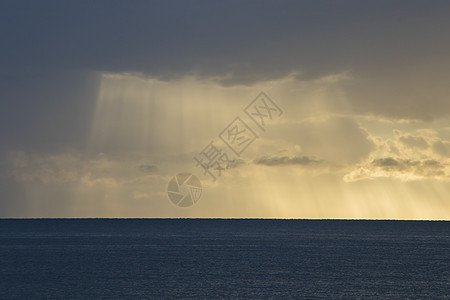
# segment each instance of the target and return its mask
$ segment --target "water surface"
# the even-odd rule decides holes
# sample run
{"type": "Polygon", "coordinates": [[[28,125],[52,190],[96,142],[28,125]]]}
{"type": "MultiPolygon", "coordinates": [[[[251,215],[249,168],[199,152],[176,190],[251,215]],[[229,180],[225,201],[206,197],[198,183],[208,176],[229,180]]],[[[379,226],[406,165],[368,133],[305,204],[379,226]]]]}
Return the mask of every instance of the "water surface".
{"type": "Polygon", "coordinates": [[[0,299],[49,298],[192,298],[278,298],[411,298],[450,299],[450,222],[380,221],[273,220],[243,219],[224,220],[216,219],[43,219],[13,220],[0,220],[0,299]]]}

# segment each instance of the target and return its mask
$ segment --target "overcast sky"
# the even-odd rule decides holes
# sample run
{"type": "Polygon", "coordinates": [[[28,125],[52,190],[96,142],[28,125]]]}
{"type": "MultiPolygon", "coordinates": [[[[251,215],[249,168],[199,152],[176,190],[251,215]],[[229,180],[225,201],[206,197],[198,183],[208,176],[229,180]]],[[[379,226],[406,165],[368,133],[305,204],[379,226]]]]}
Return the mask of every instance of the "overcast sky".
{"type": "Polygon", "coordinates": [[[1,1],[0,6],[0,102],[0,217],[232,217],[450,219],[450,18],[450,1],[157,1],[1,1]],[[190,172],[202,180],[203,194],[195,205],[182,208],[172,204],[167,195],[168,182],[175,174],[190,172]],[[237,117],[250,127],[258,137],[238,156],[218,136],[237,117]],[[213,179],[193,159],[213,140],[234,161],[213,179]],[[262,130],[243,110],[263,91],[280,109],[262,130]]]}

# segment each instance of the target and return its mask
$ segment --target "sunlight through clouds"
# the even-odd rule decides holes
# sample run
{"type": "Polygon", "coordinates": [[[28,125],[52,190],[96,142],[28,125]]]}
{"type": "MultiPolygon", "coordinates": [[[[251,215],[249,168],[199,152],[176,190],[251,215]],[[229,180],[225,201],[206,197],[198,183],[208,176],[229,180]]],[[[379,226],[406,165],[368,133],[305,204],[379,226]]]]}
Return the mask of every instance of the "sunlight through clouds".
{"type": "Polygon", "coordinates": [[[222,86],[213,78],[209,80],[192,77],[184,77],[169,81],[164,81],[139,74],[121,74],[105,73],[100,75],[98,94],[86,149],[82,151],[71,150],[52,155],[38,155],[21,151],[10,154],[11,173],[14,179],[27,188],[34,201],[43,201],[47,197],[44,186],[58,187],[74,207],[93,200],[87,207],[108,207],[101,215],[113,214],[117,216],[242,217],[324,218],[332,216],[338,218],[442,218],[450,209],[448,204],[442,203],[447,191],[440,182],[448,179],[449,167],[447,146],[450,142],[441,138],[437,130],[412,124],[352,114],[344,87],[353,79],[346,74],[336,74],[313,80],[300,80],[295,74],[279,79],[248,86],[222,86]],[[284,117],[267,128],[267,132],[258,131],[258,138],[239,159],[233,168],[225,169],[214,183],[192,159],[210,141],[216,138],[225,126],[263,89],[285,109],[284,117]],[[202,198],[194,207],[181,210],[169,203],[166,193],[168,179],[184,170],[200,177],[204,187],[202,198]],[[433,192],[434,201],[430,202],[416,195],[422,195],[408,181],[417,182],[423,190],[440,187],[440,192],[433,192]],[[406,203],[395,201],[400,197],[406,203]]]}
{"type": "Polygon", "coordinates": [[[350,5],[312,2],[255,3],[231,4],[206,3],[199,6],[181,2],[176,6],[143,2],[134,4],[129,10],[119,3],[111,4],[110,10],[99,4],[87,6],[74,4],[71,10],[62,5],[47,11],[42,4],[26,11],[20,4],[6,8],[2,22],[15,29],[5,36],[5,55],[1,56],[0,95],[5,107],[0,112],[0,186],[5,196],[0,202],[0,216],[198,217],[349,218],[449,219],[450,214],[450,107],[448,18],[450,6],[444,2],[419,3],[406,7],[400,2],[356,3],[350,5]],[[168,184],[175,175],[185,172],[195,175],[202,183],[202,198],[191,207],[179,208],[167,198],[168,184]],[[200,163],[197,157],[208,148],[220,151],[221,159],[229,158],[226,167],[200,163]],[[249,135],[239,138],[250,143],[237,152],[226,140],[236,136],[240,125],[249,135]],[[260,94],[277,105],[271,108],[257,103],[260,94]],[[254,119],[269,117],[264,128],[254,119]],[[232,17],[219,17],[225,9],[232,17]],[[69,21],[61,23],[61,15],[69,21]]]}

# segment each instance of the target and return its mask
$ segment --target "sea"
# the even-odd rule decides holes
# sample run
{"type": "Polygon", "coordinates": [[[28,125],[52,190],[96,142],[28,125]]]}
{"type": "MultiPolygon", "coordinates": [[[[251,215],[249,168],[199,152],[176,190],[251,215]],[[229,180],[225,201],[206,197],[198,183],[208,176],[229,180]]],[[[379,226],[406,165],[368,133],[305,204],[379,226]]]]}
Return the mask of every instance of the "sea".
{"type": "Polygon", "coordinates": [[[438,221],[330,220],[223,219],[0,219],[0,299],[303,299],[450,299],[450,222],[438,221]]]}

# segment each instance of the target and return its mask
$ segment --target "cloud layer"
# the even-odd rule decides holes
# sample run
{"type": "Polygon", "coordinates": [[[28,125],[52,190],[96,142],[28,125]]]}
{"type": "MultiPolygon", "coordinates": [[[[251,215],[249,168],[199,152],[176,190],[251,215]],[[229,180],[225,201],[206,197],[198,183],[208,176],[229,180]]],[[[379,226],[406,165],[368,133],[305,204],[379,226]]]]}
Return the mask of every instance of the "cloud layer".
{"type": "Polygon", "coordinates": [[[0,186],[4,195],[0,201],[0,216],[122,216],[187,217],[191,216],[352,217],[447,218],[450,213],[449,195],[450,161],[450,41],[448,37],[450,6],[449,1],[351,1],[269,1],[247,2],[173,1],[88,3],[44,1],[35,2],[7,1],[0,3],[0,30],[2,34],[2,50],[0,56],[0,186]],[[271,123],[266,132],[254,128],[259,137],[213,184],[192,159],[238,115],[246,121],[243,109],[260,91],[265,91],[284,111],[282,118],[271,123]],[[187,171],[197,174],[205,185],[205,196],[213,200],[201,202],[193,210],[179,211],[167,201],[165,193],[167,181],[178,172],[187,171]]]}

